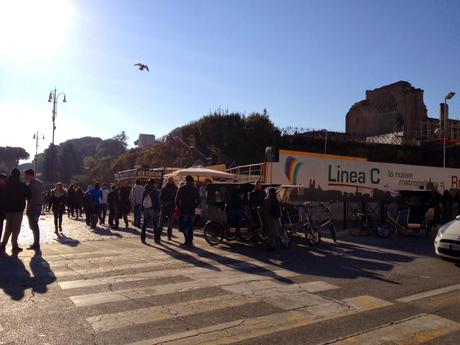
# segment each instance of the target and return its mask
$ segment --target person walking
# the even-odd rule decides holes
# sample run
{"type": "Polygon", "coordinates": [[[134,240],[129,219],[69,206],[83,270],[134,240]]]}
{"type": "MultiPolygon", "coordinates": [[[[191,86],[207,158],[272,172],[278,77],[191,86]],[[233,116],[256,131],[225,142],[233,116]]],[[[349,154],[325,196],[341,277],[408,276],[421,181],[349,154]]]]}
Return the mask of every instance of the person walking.
{"type": "Polygon", "coordinates": [[[161,207],[160,216],[159,232],[162,233],[163,227],[167,218],[168,224],[167,232],[168,240],[172,240],[172,230],[174,221],[175,203],[175,199],[177,192],[177,188],[172,177],[168,177],[168,183],[161,189],[160,196],[161,207]]]}
{"type": "Polygon", "coordinates": [[[100,207],[100,212],[99,216],[100,224],[105,224],[106,216],[107,218],[108,200],[108,195],[110,191],[107,185],[108,184],[103,184],[101,188],[102,195],[100,207]]]}
{"type": "Polygon", "coordinates": [[[28,181],[28,185],[31,192],[31,197],[32,198],[28,199],[26,213],[28,218],[29,226],[33,233],[34,243],[27,249],[32,250],[40,250],[40,239],[39,218],[41,214],[44,201],[44,186],[42,182],[38,179],[35,176],[34,170],[28,169],[25,173],[25,179],[28,181]]]}
{"type": "Polygon", "coordinates": [[[63,214],[65,211],[67,200],[66,192],[61,182],[55,183],[55,188],[51,190],[51,195],[50,197],[49,208],[53,211],[55,230],[55,234],[59,236],[59,232],[63,232],[62,227],[63,214]]]}
{"type": "Polygon", "coordinates": [[[180,214],[179,216],[179,220],[181,231],[184,233],[185,241],[182,245],[188,247],[193,247],[193,226],[195,211],[200,202],[198,191],[194,185],[194,181],[193,177],[188,175],[185,180],[186,181],[185,185],[181,186],[178,190],[176,197],[176,206],[180,214]]]}
{"type": "Polygon", "coordinates": [[[134,186],[133,187],[130,194],[130,202],[133,208],[134,216],[134,221],[133,225],[136,227],[140,228],[141,226],[142,209],[143,195],[145,189],[141,184],[141,183],[140,179],[137,179],[134,186]]]}
{"type": "Polygon", "coordinates": [[[154,232],[154,239],[155,243],[159,244],[161,239],[161,234],[158,226],[157,219],[160,208],[159,194],[152,179],[150,179],[147,184],[144,191],[142,199],[143,219],[141,234],[141,239],[142,243],[145,243],[146,235],[146,229],[151,222],[154,232]]]}
{"type": "Polygon", "coordinates": [[[23,214],[26,204],[26,200],[32,197],[29,187],[20,180],[20,171],[16,168],[11,171],[4,190],[4,195],[6,203],[4,207],[6,223],[5,226],[5,232],[0,247],[0,251],[4,251],[11,235],[12,251],[14,254],[22,251],[18,244],[18,237],[20,232],[23,214]]]}
{"type": "Polygon", "coordinates": [[[71,184],[67,190],[67,213],[68,217],[75,217],[76,203],[76,192],[73,185],[71,184]]]}
{"type": "Polygon", "coordinates": [[[257,228],[261,225],[259,219],[259,214],[258,216],[259,209],[262,205],[263,202],[267,196],[265,192],[262,188],[262,184],[261,181],[256,181],[254,189],[249,195],[249,199],[250,221],[252,229],[257,228]]]}
{"type": "Polygon", "coordinates": [[[75,196],[75,207],[76,217],[77,221],[82,215],[82,212],[84,195],[83,191],[81,187],[79,187],[76,189],[75,196]]]}
{"type": "Polygon", "coordinates": [[[83,198],[83,207],[85,215],[85,221],[87,226],[91,226],[91,216],[92,212],[91,208],[92,204],[91,198],[89,194],[89,192],[93,187],[90,185],[89,185],[84,193],[83,198]]]}
{"type": "Polygon", "coordinates": [[[92,229],[96,229],[100,213],[100,208],[102,197],[102,192],[100,189],[100,185],[97,181],[94,186],[94,188],[90,189],[87,193],[89,197],[90,207],[90,220],[91,227],[92,229]]]}
{"type": "Polygon", "coordinates": [[[120,197],[119,192],[116,185],[113,185],[111,190],[107,197],[108,206],[109,212],[108,220],[110,228],[115,230],[119,228],[119,220],[121,215],[120,208],[121,204],[120,203],[120,197]]]}
{"type": "Polygon", "coordinates": [[[125,225],[127,229],[129,225],[128,222],[128,217],[131,209],[130,194],[130,189],[127,184],[126,182],[120,182],[119,192],[120,204],[121,217],[123,218],[125,225]]]}
{"type": "Polygon", "coordinates": [[[6,174],[0,173],[0,242],[1,242],[5,217],[5,208],[6,204],[5,195],[5,189],[7,178],[6,174]]]}
{"type": "Polygon", "coordinates": [[[275,188],[270,188],[269,193],[262,203],[262,217],[264,229],[266,234],[268,238],[268,246],[267,250],[272,251],[276,250],[276,241],[279,229],[280,224],[281,210],[279,201],[278,201],[275,188]]]}

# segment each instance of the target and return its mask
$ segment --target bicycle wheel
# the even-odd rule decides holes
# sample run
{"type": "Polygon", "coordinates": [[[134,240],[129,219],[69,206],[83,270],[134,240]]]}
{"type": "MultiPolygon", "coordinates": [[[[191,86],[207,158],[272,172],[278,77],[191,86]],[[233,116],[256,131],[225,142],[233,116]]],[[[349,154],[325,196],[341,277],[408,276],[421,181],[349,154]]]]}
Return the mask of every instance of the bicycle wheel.
{"type": "Polygon", "coordinates": [[[378,227],[377,230],[377,235],[382,238],[389,238],[393,231],[392,227],[388,224],[384,224],[384,225],[378,227]]]}
{"type": "Polygon", "coordinates": [[[222,242],[223,239],[225,234],[225,230],[224,226],[220,223],[216,221],[209,221],[205,224],[204,231],[204,235],[205,239],[209,244],[213,246],[218,244],[222,242]]]}
{"type": "Polygon", "coordinates": [[[434,239],[437,235],[439,227],[434,224],[430,224],[429,226],[428,224],[425,230],[426,231],[426,235],[430,238],[434,239]]]}
{"type": "Polygon", "coordinates": [[[316,246],[320,243],[321,239],[321,234],[319,230],[310,226],[306,226],[304,229],[305,237],[308,244],[312,246],[316,246]]]}
{"type": "Polygon", "coordinates": [[[289,248],[291,244],[291,238],[287,230],[284,227],[280,229],[280,235],[279,239],[281,244],[284,248],[289,248]]]}
{"type": "Polygon", "coordinates": [[[354,236],[358,236],[361,235],[362,229],[361,219],[360,219],[358,215],[353,213],[350,218],[351,224],[350,228],[349,226],[349,231],[350,235],[354,236]]]}

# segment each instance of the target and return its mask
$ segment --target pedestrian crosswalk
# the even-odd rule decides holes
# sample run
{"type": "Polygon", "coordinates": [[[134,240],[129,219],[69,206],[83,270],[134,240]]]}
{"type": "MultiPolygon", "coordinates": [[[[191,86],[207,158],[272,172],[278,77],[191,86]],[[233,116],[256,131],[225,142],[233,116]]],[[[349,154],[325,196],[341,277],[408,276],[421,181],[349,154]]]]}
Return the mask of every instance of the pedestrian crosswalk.
{"type": "MultiPolygon", "coordinates": [[[[342,318],[357,317],[366,313],[382,311],[401,303],[409,303],[425,297],[423,293],[394,300],[386,300],[370,294],[363,294],[345,298],[334,298],[334,292],[343,288],[326,279],[304,279],[301,273],[283,266],[282,262],[273,259],[259,260],[236,253],[224,252],[215,248],[199,249],[171,254],[177,247],[168,243],[162,247],[114,250],[106,249],[75,254],[52,255],[46,260],[57,280],[57,284],[68,302],[68,308],[75,308],[93,334],[95,344],[114,344],[141,345],[164,344],[180,345],[209,344],[258,343],[259,338],[325,323],[342,318]]],[[[420,344],[460,330],[460,324],[445,318],[430,314],[419,314],[412,317],[327,341],[330,345],[401,343],[420,344]]],[[[458,290],[458,286],[451,286],[446,291],[450,292],[458,290]]],[[[426,294],[432,297],[445,290],[426,294]]]]}

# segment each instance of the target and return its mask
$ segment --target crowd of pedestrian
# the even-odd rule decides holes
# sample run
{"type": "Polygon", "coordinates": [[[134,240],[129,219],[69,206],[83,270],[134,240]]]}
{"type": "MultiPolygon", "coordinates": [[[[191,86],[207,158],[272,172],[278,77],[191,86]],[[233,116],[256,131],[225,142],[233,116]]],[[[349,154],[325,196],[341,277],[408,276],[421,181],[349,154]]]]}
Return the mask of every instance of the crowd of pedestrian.
{"type": "MultiPolygon", "coordinates": [[[[173,227],[176,222],[184,237],[183,246],[192,247],[193,243],[195,220],[198,210],[205,208],[206,189],[203,184],[196,185],[193,177],[189,176],[177,187],[172,176],[163,187],[159,186],[151,179],[144,185],[138,179],[132,187],[125,180],[113,185],[95,183],[84,190],[81,186],[69,185],[67,189],[60,181],[47,192],[43,183],[35,177],[33,169],[25,171],[23,183],[18,169],[13,169],[8,177],[4,174],[0,174],[0,252],[4,250],[11,237],[12,252],[22,251],[18,244],[18,238],[21,228],[24,211],[28,219],[29,226],[33,234],[34,242],[28,249],[40,250],[40,235],[39,218],[44,211],[53,213],[55,234],[59,237],[63,232],[63,219],[65,214],[70,218],[78,221],[84,217],[88,227],[95,230],[98,225],[106,225],[114,230],[118,229],[122,221],[127,229],[129,225],[128,216],[133,211],[133,226],[140,229],[140,240],[145,244],[147,228],[153,229],[154,242],[160,243],[165,225],[168,241],[173,237],[173,227]]],[[[248,204],[253,226],[263,226],[269,241],[269,249],[274,249],[280,214],[280,206],[274,189],[270,189],[267,196],[260,182],[257,182],[253,191],[245,196],[246,200],[242,200],[242,194],[237,192],[232,194],[226,206],[229,217],[238,229],[242,213],[242,203],[248,204]]]]}

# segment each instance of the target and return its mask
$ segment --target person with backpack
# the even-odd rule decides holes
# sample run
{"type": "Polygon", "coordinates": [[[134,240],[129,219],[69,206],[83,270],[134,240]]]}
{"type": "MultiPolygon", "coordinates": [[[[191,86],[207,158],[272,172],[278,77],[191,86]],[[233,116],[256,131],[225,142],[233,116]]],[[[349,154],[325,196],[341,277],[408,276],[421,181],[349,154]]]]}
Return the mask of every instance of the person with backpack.
{"type": "Polygon", "coordinates": [[[278,201],[275,188],[270,188],[268,195],[262,202],[262,218],[264,230],[268,238],[268,251],[274,251],[276,246],[276,241],[279,229],[280,224],[281,210],[279,201],[278,201]]]}
{"type": "Polygon", "coordinates": [[[145,187],[145,189],[142,197],[142,201],[143,217],[144,217],[141,234],[141,242],[146,244],[146,229],[150,222],[153,224],[154,234],[154,239],[155,243],[159,244],[161,235],[160,230],[157,223],[157,218],[160,206],[159,194],[158,193],[155,186],[154,182],[151,178],[145,187]]]}

